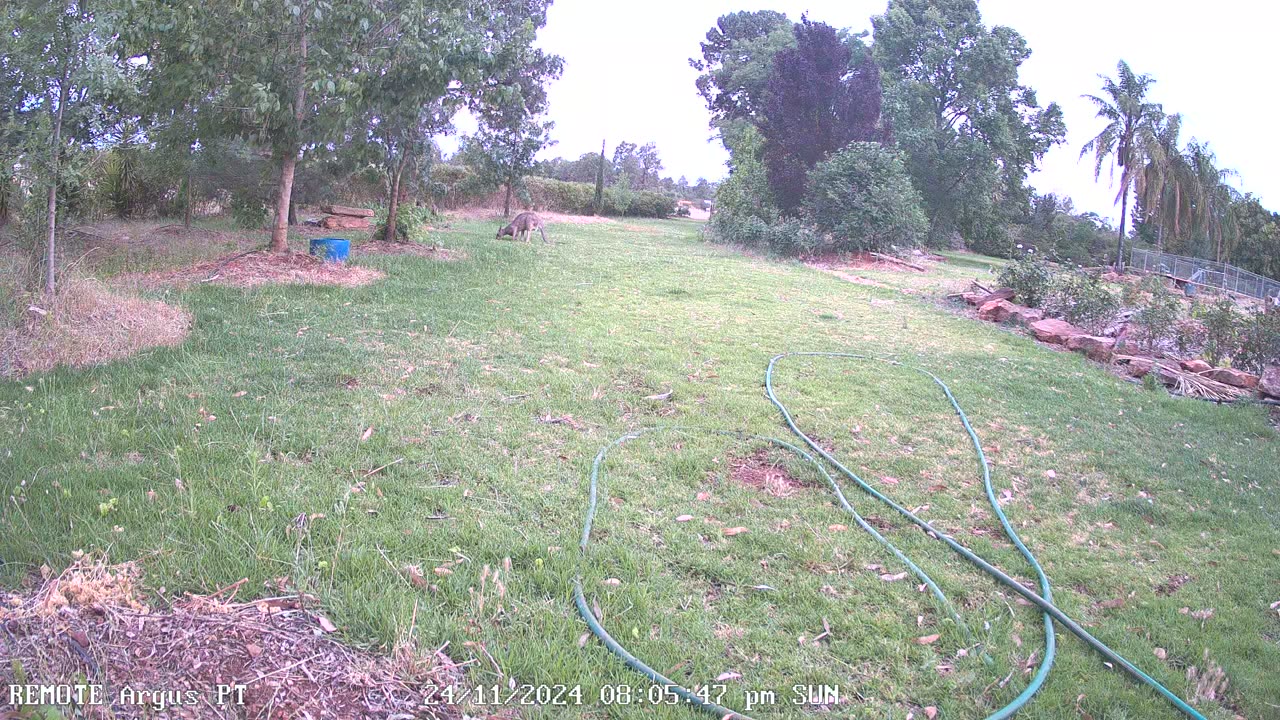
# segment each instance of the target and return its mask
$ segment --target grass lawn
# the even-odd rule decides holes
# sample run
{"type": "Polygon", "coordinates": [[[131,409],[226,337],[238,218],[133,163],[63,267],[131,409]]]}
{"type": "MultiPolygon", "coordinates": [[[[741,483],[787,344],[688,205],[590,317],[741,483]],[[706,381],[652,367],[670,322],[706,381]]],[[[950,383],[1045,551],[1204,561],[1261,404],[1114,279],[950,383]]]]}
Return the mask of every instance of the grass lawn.
{"type": "MultiPolygon", "coordinates": [[[[58,372],[0,386],[0,582],[13,586],[44,563],[60,569],[76,550],[108,552],[113,561],[140,559],[153,590],[207,592],[248,576],[240,596],[270,593],[277,577],[319,597],[347,641],[366,646],[390,645],[415,622],[417,643],[474,663],[472,682],[581,685],[583,706],[520,710],[528,718],[701,717],[687,708],[657,708],[643,702],[644,683],[585,633],[571,600],[590,464],[599,447],[631,429],[660,424],[699,425],[790,438],[762,389],[764,365],[778,351],[827,350],[889,356],[930,369],[948,382],[985,444],[1005,510],[1052,580],[1058,606],[1175,692],[1189,697],[1188,667],[1217,663],[1231,681],[1225,700],[1198,703],[1209,718],[1280,716],[1280,590],[1280,443],[1263,410],[1176,399],[1126,383],[1075,355],[1058,353],[1004,329],[949,314],[930,298],[846,281],[796,263],[774,262],[703,244],[688,220],[551,226],[552,247],[493,240],[494,223],[461,222],[435,239],[466,254],[455,263],[386,255],[359,259],[389,276],[363,288],[201,286],[168,294],[197,317],[187,344],[96,369],[58,372]],[[601,706],[602,685],[637,687],[629,705],[601,706]],[[416,587],[403,572],[420,564],[435,589],[416,587]],[[487,578],[500,567],[503,592],[487,578]]],[[[795,717],[792,685],[839,685],[838,717],[902,717],[934,705],[942,718],[983,718],[1021,692],[1043,650],[1040,616],[952,553],[854,489],[849,500],[941,584],[982,647],[973,646],[913,580],[882,581],[906,569],[840,512],[814,472],[772,451],[806,486],[782,498],[731,479],[730,467],[757,447],[710,434],[651,433],[612,452],[583,583],[615,638],[679,683],[700,686],[732,671],[722,704],[743,710],[744,690],[777,690],[777,705],[753,708],[758,717],[795,717]]],[[[966,436],[937,388],[909,370],[847,360],[791,358],[774,379],[800,424],[868,480],[1012,574],[1029,580],[1030,569],[1006,540],[987,505],[966,436]]],[[[1177,713],[1153,692],[1107,666],[1075,637],[1060,633],[1058,663],[1024,718],[1174,718],[1177,713]]],[[[939,266],[935,285],[989,275],[984,258],[961,256],[939,266]]],[[[882,271],[874,279],[919,291],[922,276],[882,271]]]]}

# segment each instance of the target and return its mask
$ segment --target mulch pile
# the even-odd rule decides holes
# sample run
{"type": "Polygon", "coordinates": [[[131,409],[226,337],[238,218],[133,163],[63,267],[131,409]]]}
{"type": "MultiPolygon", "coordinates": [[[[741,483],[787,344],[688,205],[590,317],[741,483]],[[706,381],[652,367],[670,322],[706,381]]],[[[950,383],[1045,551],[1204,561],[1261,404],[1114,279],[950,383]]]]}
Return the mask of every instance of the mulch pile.
{"type": "Polygon", "coordinates": [[[460,718],[460,712],[446,704],[423,706],[432,689],[459,682],[461,671],[440,649],[425,657],[402,646],[393,656],[378,655],[344,646],[327,636],[336,628],[315,607],[310,595],[287,594],[250,602],[233,602],[239,583],[210,596],[189,595],[164,608],[145,605],[139,587],[140,569],[132,563],[112,566],[83,557],[56,577],[44,567],[39,588],[20,594],[0,595],[0,646],[7,661],[0,666],[0,684],[17,683],[16,668],[25,683],[102,685],[102,704],[83,707],[83,717],[252,718],[460,718]],[[241,697],[228,693],[219,705],[218,685],[244,685],[241,697]]]}
{"type": "Polygon", "coordinates": [[[206,263],[148,274],[141,280],[143,285],[182,285],[204,283],[212,283],[244,288],[267,284],[310,284],[352,287],[366,285],[384,277],[384,273],[375,269],[329,262],[302,253],[276,253],[263,250],[256,250],[206,263]]]}

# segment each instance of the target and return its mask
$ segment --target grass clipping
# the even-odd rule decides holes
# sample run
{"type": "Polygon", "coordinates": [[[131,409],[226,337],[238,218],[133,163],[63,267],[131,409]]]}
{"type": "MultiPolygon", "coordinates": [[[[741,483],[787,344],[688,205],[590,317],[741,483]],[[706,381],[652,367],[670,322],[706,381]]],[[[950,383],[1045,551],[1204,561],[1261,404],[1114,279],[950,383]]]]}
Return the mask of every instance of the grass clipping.
{"type": "Polygon", "coordinates": [[[192,315],[185,310],[159,301],[121,295],[92,279],[75,279],[67,282],[49,305],[32,305],[26,309],[27,322],[11,334],[2,353],[6,361],[0,365],[0,374],[18,377],[31,373],[48,371],[58,366],[87,367],[123,358],[154,347],[178,345],[185,339],[192,325],[192,315]]]}
{"type": "Polygon", "coordinates": [[[439,649],[425,658],[402,643],[390,657],[354,649],[328,638],[335,626],[312,607],[315,598],[297,593],[248,602],[232,602],[243,581],[210,596],[189,595],[162,609],[146,606],[139,590],[140,569],[133,563],[110,565],[82,556],[59,576],[42,567],[42,582],[34,592],[0,596],[0,647],[11,661],[0,665],[0,683],[70,684],[83,683],[102,685],[103,704],[84,707],[83,717],[163,717],[457,718],[459,713],[447,704],[422,705],[433,689],[460,681],[460,669],[439,649]],[[241,697],[227,696],[219,707],[217,688],[221,685],[244,685],[241,697]]]}

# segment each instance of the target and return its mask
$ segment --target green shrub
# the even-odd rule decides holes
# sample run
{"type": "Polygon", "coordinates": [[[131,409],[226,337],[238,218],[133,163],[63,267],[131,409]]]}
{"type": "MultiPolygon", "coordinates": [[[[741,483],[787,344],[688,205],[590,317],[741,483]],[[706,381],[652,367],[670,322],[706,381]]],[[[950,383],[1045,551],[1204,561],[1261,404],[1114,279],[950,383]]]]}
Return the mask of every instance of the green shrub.
{"type": "Polygon", "coordinates": [[[1131,322],[1135,330],[1135,339],[1143,343],[1149,352],[1157,344],[1171,336],[1182,312],[1182,304],[1176,294],[1170,291],[1161,278],[1152,276],[1144,279],[1129,295],[1134,299],[1129,304],[1137,306],[1131,322]]]}
{"type": "Polygon", "coordinates": [[[1280,364],[1280,308],[1274,308],[1258,313],[1244,323],[1242,338],[1237,355],[1233,359],[1233,365],[1245,370],[1260,373],[1271,365],[1280,364]]]}
{"type": "MultiPolygon", "coordinates": [[[[415,206],[414,204],[402,202],[397,208],[395,234],[393,239],[397,242],[411,242],[417,234],[433,220],[435,216],[429,208],[415,206]]],[[[372,240],[383,240],[387,221],[387,209],[381,208],[378,214],[372,240]]]]}
{"type": "Polygon", "coordinates": [[[661,191],[643,190],[634,194],[632,201],[624,214],[631,216],[642,217],[666,218],[675,212],[675,200],[674,196],[661,191]]]}
{"type": "Polygon", "coordinates": [[[833,236],[826,243],[832,251],[877,251],[917,246],[923,243],[928,233],[928,223],[923,211],[920,195],[911,184],[900,156],[895,150],[873,142],[854,142],[815,165],[808,175],[808,188],[804,203],[805,215],[819,231],[833,236]]]}
{"type": "Polygon", "coordinates": [[[1219,364],[1224,358],[1234,356],[1240,345],[1243,318],[1237,310],[1233,301],[1228,298],[1222,298],[1200,312],[1200,319],[1206,330],[1203,352],[1206,360],[1215,365],[1219,364]]]}
{"type": "Polygon", "coordinates": [[[570,214],[591,214],[593,209],[594,187],[587,183],[562,181],[543,177],[532,176],[525,179],[525,185],[529,198],[529,202],[535,207],[570,214]]]}
{"type": "Polygon", "coordinates": [[[1206,340],[1207,334],[1205,326],[1195,318],[1186,318],[1175,323],[1174,336],[1175,344],[1179,353],[1185,355],[1197,350],[1203,346],[1206,340]]]}
{"type": "Polygon", "coordinates": [[[1096,276],[1083,272],[1060,273],[1052,278],[1044,302],[1045,309],[1051,314],[1057,315],[1069,322],[1093,333],[1100,333],[1114,319],[1120,308],[1119,299],[1096,276]]]}
{"type": "Polygon", "coordinates": [[[268,215],[266,204],[259,199],[244,194],[237,194],[232,197],[230,204],[230,210],[232,218],[237,227],[247,229],[261,229],[265,227],[268,215]]]}
{"type": "Polygon", "coordinates": [[[1006,265],[999,275],[998,281],[1001,286],[1013,289],[1015,293],[1015,298],[1028,307],[1035,308],[1041,305],[1049,289],[1052,278],[1052,273],[1048,265],[1033,252],[1027,252],[1015,261],[1006,265]]]}

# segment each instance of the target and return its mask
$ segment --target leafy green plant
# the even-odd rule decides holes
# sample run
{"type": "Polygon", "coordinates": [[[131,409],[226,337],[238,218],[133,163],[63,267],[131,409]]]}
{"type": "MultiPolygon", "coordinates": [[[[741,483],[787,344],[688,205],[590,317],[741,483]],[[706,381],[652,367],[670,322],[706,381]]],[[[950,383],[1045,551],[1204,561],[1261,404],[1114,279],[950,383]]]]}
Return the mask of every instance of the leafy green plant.
{"type": "Polygon", "coordinates": [[[912,185],[898,152],[874,142],[853,142],[816,165],[808,175],[808,191],[804,201],[804,214],[819,231],[830,234],[829,249],[839,251],[887,250],[894,247],[914,247],[923,243],[928,233],[928,222],[921,208],[922,200],[912,185]]]}
{"type": "Polygon", "coordinates": [[[1242,338],[1236,355],[1233,359],[1233,364],[1242,369],[1255,372],[1261,372],[1271,365],[1280,364],[1280,309],[1274,308],[1254,315],[1243,323],[1242,338]]]}
{"type": "Polygon", "coordinates": [[[232,197],[230,204],[230,210],[232,218],[237,227],[247,229],[262,229],[266,224],[268,214],[266,206],[260,199],[244,195],[237,194],[232,197]]]}
{"type": "Polygon", "coordinates": [[[1137,309],[1131,320],[1136,339],[1143,343],[1148,351],[1152,350],[1157,344],[1171,336],[1181,314],[1182,303],[1160,278],[1152,276],[1144,279],[1131,297],[1135,298],[1131,304],[1136,305],[1137,309]]]}
{"type": "Polygon", "coordinates": [[[1234,356],[1240,346],[1244,319],[1236,309],[1234,302],[1228,298],[1222,298],[1202,310],[1200,319],[1204,325],[1206,332],[1203,352],[1206,360],[1212,364],[1217,365],[1225,358],[1234,356]]]}
{"type": "Polygon", "coordinates": [[[1046,263],[1031,251],[1004,267],[999,276],[999,284],[1014,290],[1016,299],[1026,306],[1035,308],[1040,306],[1048,292],[1052,278],[1052,272],[1046,263]]]}
{"type": "Polygon", "coordinates": [[[1071,272],[1057,275],[1052,278],[1043,305],[1049,313],[1060,316],[1071,323],[1094,333],[1101,332],[1115,318],[1120,306],[1118,297],[1106,287],[1098,277],[1084,272],[1071,272]]]}
{"type": "MultiPolygon", "coordinates": [[[[397,209],[396,217],[395,238],[396,242],[411,242],[419,231],[430,223],[435,214],[428,208],[405,204],[401,204],[397,209]]],[[[373,239],[383,239],[387,220],[385,214],[387,210],[382,210],[373,235],[373,239]]]]}

